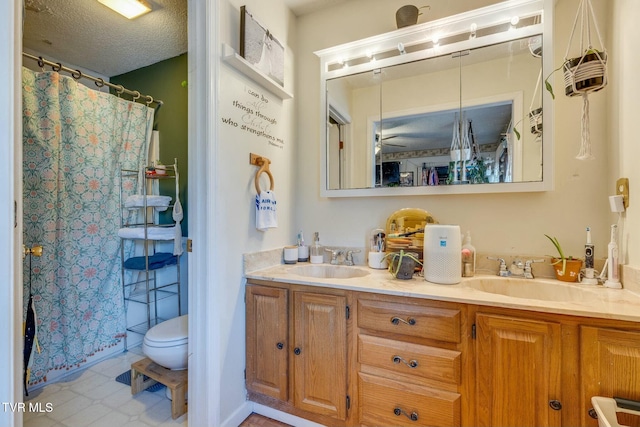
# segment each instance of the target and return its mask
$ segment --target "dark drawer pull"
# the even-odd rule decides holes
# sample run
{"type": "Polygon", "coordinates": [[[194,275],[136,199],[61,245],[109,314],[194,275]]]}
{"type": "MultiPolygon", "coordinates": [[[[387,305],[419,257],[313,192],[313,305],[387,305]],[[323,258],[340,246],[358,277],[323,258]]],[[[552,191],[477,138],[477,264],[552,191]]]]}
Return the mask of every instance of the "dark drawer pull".
{"type": "Polygon", "coordinates": [[[278,342],[276,346],[278,348],[276,349],[282,350],[284,348],[284,344],[282,342],[278,342]]]}
{"type": "Polygon", "coordinates": [[[560,410],[562,409],[562,405],[560,401],[556,400],[550,400],[549,402],[549,406],[554,410],[560,410]]]}
{"type": "Polygon", "coordinates": [[[401,362],[411,368],[416,368],[418,365],[418,361],[413,359],[407,362],[407,361],[400,356],[396,355],[392,357],[392,359],[393,363],[398,364],[401,362]]]}
{"type": "Polygon", "coordinates": [[[294,349],[294,354],[296,355],[300,355],[301,353],[301,349],[297,347],[295,348],[294,349]]]}
{"type": "Polygon", "coordinates": [[[416,324],[416,320],[415,319],[410,317],[405,320],[399,317],[395,316],[391,318],[391,323],[395,324],[393,325],[399,325],[397,324],[402,323],[412,326],[416,324]]]}
{"type": "Polygon", "coordinates": [[[394,414],[397,416],[404,415],[408,418],[413,421],[417,421],[418,419],[418,414],[415,412],[411,412],[411,414],[409,414],[400,408],[397,408],[397,406],[394,410],[394,414]]]}

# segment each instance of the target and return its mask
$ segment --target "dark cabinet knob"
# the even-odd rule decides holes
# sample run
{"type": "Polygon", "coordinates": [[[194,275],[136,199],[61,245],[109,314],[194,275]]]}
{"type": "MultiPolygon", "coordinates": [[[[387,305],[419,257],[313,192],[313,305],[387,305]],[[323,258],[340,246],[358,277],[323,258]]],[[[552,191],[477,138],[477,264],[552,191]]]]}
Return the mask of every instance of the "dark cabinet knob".
{"type": "Polygon", "coordinates": [[[562,405],[560,401],[556,400],[551,400],[549,401],[549,405],[552,409],[556,410],[560,410],[562,409],[562,405]]]}
{"type": "Polygon", "coordinates": [[[294,354],[296,355],[300,355],[301,353],[301,349],[297,347],[295,348],[294,349],[294,354]]]}
{"type": "Polygon", "coordinates": [[[284,348],[284,344],[282,342],[278,342],[276,346],[278,348],[276,349],[282,350],[284,348]]]}

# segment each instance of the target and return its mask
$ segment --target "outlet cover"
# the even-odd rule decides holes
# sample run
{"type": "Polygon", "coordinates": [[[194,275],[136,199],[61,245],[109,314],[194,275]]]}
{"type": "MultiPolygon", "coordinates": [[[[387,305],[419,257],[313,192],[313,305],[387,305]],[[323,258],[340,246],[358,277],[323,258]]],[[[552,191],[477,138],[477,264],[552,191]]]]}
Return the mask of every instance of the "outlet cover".
{"type": "Polygon", "coordinates": [[[623,197],[623,202],[625,209],[628,208],[629,204],[629,179],[627,178],[619,178],[616,183],[616,195],[622,195],[623,197]]]}

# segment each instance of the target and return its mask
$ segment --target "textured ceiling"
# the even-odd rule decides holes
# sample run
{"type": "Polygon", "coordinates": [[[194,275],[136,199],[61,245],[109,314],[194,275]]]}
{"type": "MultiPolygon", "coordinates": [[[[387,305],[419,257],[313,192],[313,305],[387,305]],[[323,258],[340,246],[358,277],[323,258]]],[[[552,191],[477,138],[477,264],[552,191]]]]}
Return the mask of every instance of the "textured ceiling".
{"type": "Polygon", "coordinates": [[[120,74],[152,64],[187,52],[187,0],[152,0],[153,12],[133,20],[128,20],[95,0],[25,0],[25,13],[23,43],[25,48],[73,65],[86,68],[108,77],[120,74]]]}
{"type": "MultiPolygon", "coordinates": [[[[23,45],[26,51],[41,54],[47,58],[91,70],[103,76],[110,77],[141,68],[184,53],[188,51],[187,20],[187,10],[188,0],[148,0],[154,11],[133,20],[126,19],[95,0],[25,0],[24,28],[23,45]]],[[[347,0],[284,0],[297,16],[338,4],[347,0]]]]}

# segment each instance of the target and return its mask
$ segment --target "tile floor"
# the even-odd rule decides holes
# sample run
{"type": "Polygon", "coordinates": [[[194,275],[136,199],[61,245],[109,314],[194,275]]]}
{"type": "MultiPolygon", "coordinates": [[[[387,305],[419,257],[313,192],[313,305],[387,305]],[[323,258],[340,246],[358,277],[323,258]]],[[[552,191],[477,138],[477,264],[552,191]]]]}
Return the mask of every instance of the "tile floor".
{"type": "Polygon", "coordinates": [[[139,346],[98,363],[84,370],[64,378],[57,382],[31,392],[29,397],[25,397],[25,405],[40,408],[39,412],[25,412],[24,417],[24,427],[174,427],[178,426],[186,427],[188,413],[175,420],[171,419],[171,402],[166,398],[164,389],[156,392],[143,391],[135,396],[131,396],[130,387],[115,381],[116,377],[130,368],[131,364],[144,357],[139,346]]]}

